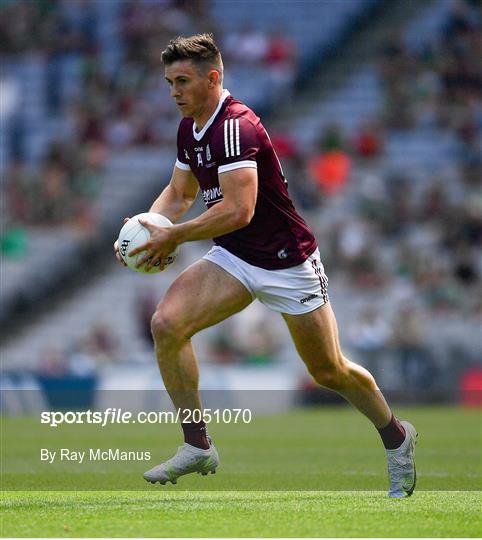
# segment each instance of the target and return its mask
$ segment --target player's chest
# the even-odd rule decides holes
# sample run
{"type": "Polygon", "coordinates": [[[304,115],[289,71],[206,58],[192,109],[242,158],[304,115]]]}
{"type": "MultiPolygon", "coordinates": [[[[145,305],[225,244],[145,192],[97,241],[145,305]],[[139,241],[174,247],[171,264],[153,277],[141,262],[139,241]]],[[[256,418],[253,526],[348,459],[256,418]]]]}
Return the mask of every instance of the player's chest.
{"type": "Polygon", "coordinates": [[[213,155],[209,141],[204,141],[198,142],[196,141],[192,144],[187,145],[184,149],[184,157],[189,164],[192,171],[196,177],[201,187],[200,188],[217,186],[219,185],[217,165],[213,155]]]}

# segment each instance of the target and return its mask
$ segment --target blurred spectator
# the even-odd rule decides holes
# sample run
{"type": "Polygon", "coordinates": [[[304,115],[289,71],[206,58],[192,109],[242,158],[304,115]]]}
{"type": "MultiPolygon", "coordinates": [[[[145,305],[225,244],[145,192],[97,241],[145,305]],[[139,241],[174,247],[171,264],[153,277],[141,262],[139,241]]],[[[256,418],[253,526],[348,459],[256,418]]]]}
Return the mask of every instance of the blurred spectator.
{"type": "Polygon", "coordinates": [[[10,222],[17,223],[27,223],[31,220],[32,208],[34,201],[34,194],[35,186],[38,181],[32,170],[29,170],[21,160],[16,159],[12,161],[6,175],[6,194],[8,202],[8,213],[10,222]]]}
{"type": "Polygon", "coordinates": [[[70,218],[71,214],[72,197],[70,191],[70,184],[69,171],[64,152],[65,149],[60,145],[52,145],[45,161],[43,170],[41,174],[41,181],[37,201],[37,217],[39,222],[46,224],[59,224],[70,218]]]}
{"type": "Polygon", "coordinates": [[[54,347],[45,347],[40,352],[37,368],[38,375],[52,377],[59,377],[66,376],[69,372],[68,360],[62,351],[58,347],[52,346],[54,347]]]}
{"type": "Polygon", "coordinates": [[[385,89],[386,102],[385,107],[385,116],[388,126],[392,128],[407,128],[413,126],[413,119],[411,114],[412,94],[411,84],[413,79],[413,75],[414,63],[407,49],[402,36],[398,32],[394,32],[390,37],[382,46],[380,53],[380,68],[385,89]]]}
{"type": "Polygon", "coordinates": [[[99,359],[92,351],[92,344],[87,340],[80,340],[68,353],[68,360],[69,374],[78,377],[87,377],[95,374],[100,364],[99,359]]]}
{"type": "Polygon", "coordinates": [[[296,140],[288,133],[281,131],[277,131],[276,128],[268,125],[267,128],[270,133],[271,140],[277,154],[282,164],[283,172],[288,183],[290,194],[298,205],[305,210],[319,209],[321,204],[321,195],[320,191],[314,183],[307,181],[308,175],[306,168],[306,162],[298,147],[296,140]]]}
{"type": "Polygon", "coordinates": [[[133,123],[132,122],[132,117],[125,109],[120,115],[115,118],[107,125],[106,134],[106,140],[111,147],[117,150],[121,150],[132,145],[135,141],[136,135],[133,123]]]}
{"type": "Polygon", "coordinates": [[[295,42],[290,38],[289,32],[276,30],[271,33],[268,39],[265,58],[264,59],[270,84],[273,94],[272,98],[275,102],[281,99],[290,100],[296,73],[297,61],[297,51],[295,42]]]}
{"type": "Polygon", "coordinates": [[[93,4],[87,1],[68,3],[61,9],[57,7],[51,10],[44,23],[43,29],[47,54],[47,69],[46,74],[47,104],[50,114],[59,114],[63,102],[66,79],[72,76],[70,68],[85,53],[96,50],[95,37],[95,19],[92,14],[93,4]]]}
{"type": "Polygon", "coordinates": [[[351,168],[351,161],[347,154],[339,150],[332,150],[311,158],[309,168],[311,175],[323,193],[330,195],[338,193],[345,187],[351,168]]]}
{"type": "Polygon", "coordinates": [[[351,160],[348,154],[344,150],[346,146],[345,136],[341,128],[338,124],[331,124],[324,128],[320,135],[317,145],[317,151],[310,157],[308,165],[310,175],[314,182],[321,190],[323,194],[332,195],[340,192],[344,187],[348,179],[351,168],[351,160]]]}
{"type": "Polygon", "coordinates": [[[217,332],[209,342],[208,351],[209,358],[215,363],[226,365],[242,362],[241,352],[237,348],[230,334],[224,330],[221,332],[217,332]]]}
{"type": "Polygon", "coordinates": [[[297,144],[293,137],[288,134],[284,132],[278,132],[274,130],[271,136],[271,141],[280,160],[282,160],[283,164],[297,156],[298,152],[297,144]]]}
{"type": "Polygon", "coordinates": [[[306,211],[321,211],[323,202],[323,194],[316,183],[312,181],[307,181],[310,177],[305,160],[301,154],[296,153],[292,158],[283,162],[283,167],[289,186],[290,194],[298,205],[306,211]]]}
{"type": "Polygon", "coordinates": [[[385,282],[384,268],[381,261],[377,256],[378,234],[376,230],[368,221],[364,221],[357,219],[345,221],[342,225],[337,228],[336,235],[337,253],[339,258],[338,261],[346,273],[352,285],[356,287],[366,288],[379,287],[385,282]]]}
{"type": "Polygon", "coordinates": [[[280,337],[275,333],[270,331],[270,327],[258,327],[251,335],[250,343],[244,343],[241,350],[243,357],[243,363],[250,365],[261,365],[270,364],[277,361],[276,355],[279,350],[280,337]]]}
{"type": "MultiPolygon", "coordinates": [[[[480,277],[478,273],[477,262],[474,255],[470,251],[468,248],[460,247],[455,254],[454,267],[454,276],[460,285],[467,287],[475,286],[479,283],[480,277]]],[[[475,289],[473,293],[477,293],[475,289]]]]}
{"type": "Polygon", "coordinates": [[[118,348],[116,340],[110,327],[100,320],[93,325],[87,338],[93,355],[104,358],[107,360],[114,360],[118,348]]]}
{"type": "Polygon", "coordinates": [[[396,236],[404,232],[415,219],[416,213],[416,208],[414,200],[414,196],[413,185],[410,178],[404,173],[389,174],[386,181],[387,185],[388,201],[390,210],[387,225],[387,229],[392,235],[396,236]]]}
{"type": "Polygon", "coordinates": [[[391,210],[388,203],[388,194],[383,176],[378,173],[369,172],[358,174],[356,181],[358,189],[358,210],[361,217],[365,218],[374,226],[375,226],[385,234],[387,234],[387,229],[390,218],[389,214],[391,210]]]}
{"type": "Polygon", "coordinates": [[[224,43],[223,51],[226,56],[228,63],[234,62],[240,64],[246,64],[250,66],[261,64],[265,62],[269,45],[269,41],[264,33],[256,29],[251,24],[246,24],[237,32],[230,32],[226,37],[224,43]]]}
{"type": "Polygon", "coordinates": [[[398,313],[393,325],[393,333],[392,338],[394,347],[400,363],[401,372],[404,380],[404,387],[408,392],[412,389],[422,389],[427,388],[433,385],[436,377],[435,367],[431,361],[426,344],[426,330],[421,314],[412,306],[404,306],[398,313]]]}
{"type": "Polygon", "coordinates": [[[322,131],[319,138],[317,145],[320,152],[324,153],[332,151],[338,151],[347,149],[347,143],[345,135],[343,129],[338,123],[333,123],[326,126],[322,131]]]}
{"type": "Polygon", "coordinates": [[[446,186],[442,178],[435,177],[430,180],[429,185],[422,197],[420,212],[420,220],[433,222],[437,225],[441,225],[441,220],[443,220],[444,213],[450,204],[449,197],[446,186]]]}
{"type": "Polygon", "coordinates": [[[457,309],[462,307],[462,302],[461,291],[456,286],[448,270],[440,265],[433,264],[421,271],[417,281],[420,291],[429,308],[436,313],[441,313],[452,312],[457,309]]]}
{"type": "Polygon", "coordinates": [[[348,329],[348,334],[349,342],[354,351],[359,361],[377,378],[382,367],[381,362],[388,345],[390,334],[390,329],[385,316],[372,306],[363,310],[348,329]]]}
{"type": "Polygon", "coordinates": [[[278,318],[274,312],[266,312],[265,308],[259,302],[254,302],[246,309],[221,327],[220,331],[227,332],[231,343],[228,355],[233,359],[237,354],[241,362],[247,364],[262,365],[271,363],[277,360],[277,353],[280,349],[282,336],[281,338],[277,325],[279,322],[278,318]]]}
{"type": "Polygon", "coordinates": [[[348,269],[353,285],[360,288],[377,288],[381,286],[385,283],[386,278],[377,255],[377,250],[374,244],[366,244],[363,248],[350,262],[348,269]]]}
{"type": "Polygon", "coordinates": [[[368,159],[372,159],[380,156],[383,150],[383,127],[376,121],[368,121],[363,122],[355,136],[354,144],[354,148],[359,157],[368,159]]]}
{"type": "Polygon", "coordinates": [[[105,322],[98,321],[93,323],[84,336],[65,349],[65,358],[68,368],[69,374],[81,377],[89,376],[95,373],[99,367],[125,360],[119,357],[119,348],[117,340],[111,328],[105,322]]]}

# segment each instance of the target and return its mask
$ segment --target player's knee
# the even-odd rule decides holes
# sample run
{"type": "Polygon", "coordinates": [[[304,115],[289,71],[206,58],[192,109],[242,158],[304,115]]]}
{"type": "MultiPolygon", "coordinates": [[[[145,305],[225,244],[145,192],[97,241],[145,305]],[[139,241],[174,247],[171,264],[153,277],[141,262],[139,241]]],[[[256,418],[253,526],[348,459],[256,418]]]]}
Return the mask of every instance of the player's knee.
{"type": "Polygon", "coordinates": [[[164,346],[169,343],[184,341],[186,332],[182,325],[176,318],[161,307],[153,314],[151,321],[151,330],[154,341],[158,345],[163,344],[164,346]]]}
{"type": "Polygon", "coordinates": [[[334,390],[341,390],[346,386],[348,375],[348,368],[346,360],[343,356],[339,355],[336,359],[331,359],[316,366],[312,366],[309,370],[316,382],[322,386],[334,390]]]}

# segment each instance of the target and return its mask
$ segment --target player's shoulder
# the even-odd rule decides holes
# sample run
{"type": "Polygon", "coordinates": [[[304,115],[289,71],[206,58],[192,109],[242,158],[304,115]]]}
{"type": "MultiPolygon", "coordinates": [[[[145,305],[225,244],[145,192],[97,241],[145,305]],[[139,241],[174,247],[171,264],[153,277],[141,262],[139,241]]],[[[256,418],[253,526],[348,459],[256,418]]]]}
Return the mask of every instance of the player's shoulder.
{"type": "Polygon", "coordinates": [[[241,102],[230,97],[218,118],[210,134],[210,148],[212,153],[219,165],[224,166],[236,161],[254,161],[256,154],[263,146],[264,142],[261,134],[263,129],[259,119],[256,115],[248,106],[241,102]]]}
{"type": "Polygon", "coordinates": [[[256,127],[260,123],[260,119],[252,109],[242,102],[230,96],[230,98],[228,101],[223,113],[221,116],[221,120],[242,119],[244,123],[249,123],[256,127]]]}
{"type": "Polygon", "coordinates": [[[226,102],[226,105],[219,116],[213,130],[212,137],[213,141],[218,141],[225,145],[226,140],[233,136],[254,140],[258,137],[259,132],[262,127],[259,117],[244,103],[229,96],[226,102]]]}

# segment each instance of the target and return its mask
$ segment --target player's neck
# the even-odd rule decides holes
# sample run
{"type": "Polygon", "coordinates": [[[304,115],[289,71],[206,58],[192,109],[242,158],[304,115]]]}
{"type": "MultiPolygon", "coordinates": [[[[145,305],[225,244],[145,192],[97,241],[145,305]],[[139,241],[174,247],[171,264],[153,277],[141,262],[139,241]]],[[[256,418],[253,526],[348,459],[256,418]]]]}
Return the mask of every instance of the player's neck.
{"type": "Polygon", "coordinates": [[[209,97],[202,111],[200,111],[199,115],[194,116],[193,118],[196,125],[197,131],[201,131],[211,117],[214,113],[218,105],[221,98],[222,92],[222,88],[219,87],[216,92],[213,92],[209,97]]]}

